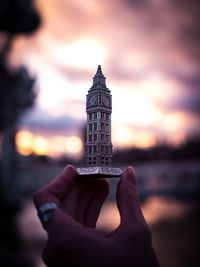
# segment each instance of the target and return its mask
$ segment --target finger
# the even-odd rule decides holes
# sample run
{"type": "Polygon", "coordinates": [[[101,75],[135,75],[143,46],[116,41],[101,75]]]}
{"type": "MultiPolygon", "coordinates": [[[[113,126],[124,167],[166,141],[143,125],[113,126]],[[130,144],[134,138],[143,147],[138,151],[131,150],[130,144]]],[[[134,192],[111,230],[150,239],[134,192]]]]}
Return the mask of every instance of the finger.
{"type": "Polygon", "coordinates": [[[87,191],[81,199],[79,203],[80,203],[79,208],[79,215],[78,219],[82,222],[84,226],[94,228],[96,225],[97,220],[99,216],[101,208],[105,200],[109,193],[109,183],[104,179],[97,179],[96,182],[96,186],[94,185],[92,190],[90,190],[89,186],[87,191]]]}
{"type": "Polygon", "coordinates": [[[77,209],[76,220],[82,224],[83,226],[84,224],[84,220],[85,214],[91,199],[93,198],[93,196],[97,190],[99,184],[98,179],[89,179],[87,183],[85,183],[85,187],[83,188],[82,192],[78,201],[77,209]]]}
{"type": "Polygon", "coordinates": [[[34,194],[34,202],[37,209],[43,204],[52,202],[57,204],[61,207],[61,200],[67,195],[76,179],[76,173],[74,168],[70,165],[67,165],[61,173],[57,178],[47,185],[43,187],[34,194]]]}
{"type": "Polygon", "coordinates": [[[106,179],[103,179],[99,180],[99,185],[96,192],[95,193],[90,201],[89,205],[85,213],[85,216],[84,225],[90,227],[95,227],[96,225],[97,220],[99,216],[101,208],[105,200],[109,193],[109,184],[106,179]]]}
{"type": "Polygon", "coordinates": [[[77,218],[77,212],[78,214],[77,208],[78,210],[78,204],[82,194],[84,194],[85,188],[87,188],[89,181],[85,179],[76,179],[76,180],[71,188],[69,192],[63,201],[63,210],[67,213],[65,214],[71,215],[74,219],[77,218]]]}
{"type": "Polygon", "coordinates": [[[136,190],[136,178],[134,170],[132,167],[127,167],[129,168],[126,168],[122,176],[118,185],[117,192],[117,205],[120,213],[121,219],[121,224],[131,225],[134,222],[135,225],[144,221],[144,218],[142,213],[138,194],[136,190]]]}

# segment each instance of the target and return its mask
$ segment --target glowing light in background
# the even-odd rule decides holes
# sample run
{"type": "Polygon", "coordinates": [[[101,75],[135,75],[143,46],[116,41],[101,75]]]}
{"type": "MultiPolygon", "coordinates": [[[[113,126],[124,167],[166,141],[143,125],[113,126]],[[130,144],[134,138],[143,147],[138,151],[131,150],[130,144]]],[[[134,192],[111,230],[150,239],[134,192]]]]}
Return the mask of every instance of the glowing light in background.
{"type": "Polygon", "coordinates": [[[50,66],[46,66],[43,71],[42,74],[40,74],[38,78],[38,82],[40,85],[40,92],[38,95],[37,101],[39,105],[43,109],[51,112],[55,114],[57,109],[54,107],[59,107],[60,102],[63,101],[64,98],[68,98],[69,92],[70,91],[66,89],[71,87],[71,85],[62,74],[50,66]]]}
{"type": "Polygon", "coordinates": [[[64,155],[71,156],[75,158],[79,158],[82,154],[83,147],[82,142],[80,138],[76,136],[64,137],[66,136],[59,136],[57,135],[52,137],[48,137],[36,135],[28,131],[19,131],[16,136],[16,143],[17,151],[21,154],[26,156],[32,154],[30,153],[34,153],[37,155],[46,155],[54,157],[58,157],[62,155],[64,155]]]}
{"type": "Polygon", "coordinates": [[[38,155],[47,155],[48,153],[48,144],[44,137],[36,136],[35,135],[28,131],[19,131],[16,135],[16,143],[17,151],[21,154],[26,156],[32,154],[30,153],[34,153],[38,155]]]}
{"type": "Polygon", "coordinates": [[[122,89],[124,90],[113,88],[115,89],[112,89],[113,94],[115,94],[113,98],[113,123],[120,124],[126,123],[130,123],[139,126],[145,126],[149,125],[158,121],[161,116],[161,112],[154,104],[151,98],[141,92],[138,92],[135,90],[127,88],[122,89]],[[118,108],[121,107],[123,108],[118,108]]]}
{"type": "Polygon", "coordinates": [[[82,67],[91,69],[96,68],[97,64],[102,64],[104,60],[104,53],[105,53],[103,49],[98,42],[90,39],[80,39],[69,45],[65,46],[60,46],[59,49],[54,50],[52,56],[60,63],[58,64],[70,65],[76,67],[82,67]]]}
{"type": "Polygon", "coordinates": [[[21,154],[26,156],[31,154],[33,151],[32,147],[33,143],[34,137],[31,132],[25,131],[19,131],[16,135],[15,139],[16,141],[16,145],[17,151],[21,154]]]}
{"type": "Polygon", "coordinates": [[[138,131],[140,132],[136,132],[134,137],[135,139],[134,138],[135,142],[134,140],[134,146],[143,148],[147,148],[155,145],[156,143],[156,137],[152,134],[150,132],[144,131],[138,131]]]}
{"type": "Polygon", "coordinates": [[[53,137],[49,139],[49,155],[53,157],[56,157],[66,153],[65,145],[66,141],[66,137],[61,135],[57,135],[53,136],[53,137]]]}
{"type": "Polygon", "coordinates": [[[140,130],[137,131],[132,127],[128,125],[114,125],[113,128],[113,142],[116,143],[116,148],[119,147],[128,147],[132,146],[146,148],[155,145],[156,141],[156,139],[154,135],[149,132],[144,131],[140,130]]]}
{"type": "Polygon", "coordinates": [[[184,114],[180,112],[172,112],[174,113],[167,114],[165,117],[164,123],[162,125],[163,128],[169,131],[171,131],[182,128],[186,122],[186,119],[184,114]]]}
{"type": "Polygon", "coordinates": [[[33,144],[33,152],[38,155],[48,155],[48,143],[45,139],[45,138],[38,136],[36,136],[33,144]]]}
{"type": "Polygon", "coordinates": [[[82,143],[81,139],[75,136],[72,136],[68,138],[66,142],[66,147],[67,151],[73,153],[77,153],[81,151],[82,147],[82,143]]]}
{"type": "Polygon", "coordinates": [[[124,125],[122,126],[116,126],[118,125],[114,126],[112,131],[113,133],[113,141],[116,142],[114,141],[118,142],[119,146],[121,145],[122,146],[128,146],[131,142],[132,144],[133,138],[133,134],[129,127],[124,125]]]}

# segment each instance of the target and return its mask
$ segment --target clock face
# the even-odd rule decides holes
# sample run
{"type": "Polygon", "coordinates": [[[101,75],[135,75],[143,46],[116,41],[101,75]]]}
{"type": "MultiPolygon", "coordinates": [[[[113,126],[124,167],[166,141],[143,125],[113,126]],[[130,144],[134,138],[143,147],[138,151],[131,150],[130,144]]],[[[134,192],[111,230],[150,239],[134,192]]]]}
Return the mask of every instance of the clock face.
{"type": "Polygon", "coordinates": [[[95,104],[96,104],[96,99],[97,101],[96,95],[93,95],[88,98],[88,102],[89,106],[91,106],[95,104]]]}
{"type": "Polygon", "coordinates": [[[103,104],[108,107],[110,106],[110,100],[108,96],[104,96],[103,99],[103,104]]]}

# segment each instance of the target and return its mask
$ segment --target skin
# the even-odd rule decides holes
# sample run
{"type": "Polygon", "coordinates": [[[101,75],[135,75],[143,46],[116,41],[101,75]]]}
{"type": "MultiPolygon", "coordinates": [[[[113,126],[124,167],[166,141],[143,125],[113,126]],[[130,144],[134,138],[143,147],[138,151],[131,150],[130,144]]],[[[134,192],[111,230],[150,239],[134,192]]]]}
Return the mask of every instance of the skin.
{"type": "Polygon", "coordinates": [[[134,170],[131,166],[125,169],[118,185],[116,199],[121,219],[120,227],[109,233],[100,231],[95,228],[98,217],[103,203],[109,192],[109,185],[106,179],[84,179],[77,176],[76,172],[72,166],[68,165],[57,178],[34,194],[34,202],[37,210],[42,205],[46,203],[55,203],[61,208],[58,210],[53,210],[53,218],[44,225],[48,235],[48,240],[43,253],[43,258],[46,265],[50,267],[65,266],[110,266],[155,267],[159,266],[157,259],[152,246],[151,238],[151,234],[142,213],[138,195],[136,189],[136,180],[134,170]]]}

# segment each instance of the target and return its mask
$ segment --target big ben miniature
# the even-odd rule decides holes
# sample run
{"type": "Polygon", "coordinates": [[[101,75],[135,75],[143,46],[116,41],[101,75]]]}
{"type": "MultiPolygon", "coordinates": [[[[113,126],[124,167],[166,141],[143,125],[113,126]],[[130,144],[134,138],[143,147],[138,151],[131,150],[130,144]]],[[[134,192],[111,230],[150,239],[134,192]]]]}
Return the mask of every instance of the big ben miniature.
{"type": "Polygon", "coordinates": [[[112,97],[109,90],[106,85],[106,79],[102,72],[100,64],[93,79],[93,84],[89,91],[86,97],[87,126],[87,130],[85,146],[85,156],[87,167],[79,168],[77,170],[78,174],[82,176],[103,177],[116,177],[121,176],[122,170],[118,168],[112,168],[112,153],[111,130],[111,123],[112,101],[112,97]]]}

